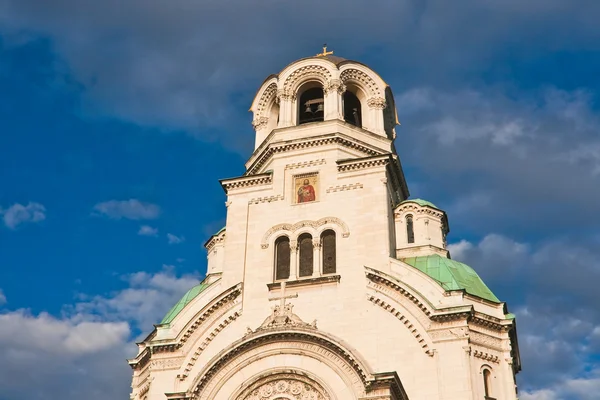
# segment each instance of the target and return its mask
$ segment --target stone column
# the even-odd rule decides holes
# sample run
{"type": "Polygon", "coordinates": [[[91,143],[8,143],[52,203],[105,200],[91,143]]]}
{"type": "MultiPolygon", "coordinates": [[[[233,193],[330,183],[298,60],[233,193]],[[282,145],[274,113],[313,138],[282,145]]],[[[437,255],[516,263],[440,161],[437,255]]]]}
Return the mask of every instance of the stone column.
{"type": "Polygon", "coordinates": [[[291,242],[290,240],[290,273],[289,280],[297,280],[298,272],[297,273],[298,263],[298,244],[296,240],[292,240],[291,242]]]}
{"type": "Polygon", "coordinates": [[[280,109],[280,114],[279,119],[278,128],[287,127],[295,125],[295,121],[293,121],[293,107],[295,106],[295,102],[292,95],[283,90],[278,90],[277,95],[279,99],[280,109]]]}
{"type": "Polygon", "coordinates": [[[322,270],[321,259],[322,261],[321,252],[321,245],[320,238],[313,238],[313,272],[312,276],[313,278],[320,277],[322,274],[322,270]]]}
{"type": "Polygon", "coordinates": [[[384,124],[383,111],[386,107],[386,102],[384,98],[378,97],[372,97],[367,100],[367,104],[369,108],[369,129],[378,134],[385,135],[385,129],[384,124]]]}
{"type": "Polygon", "coordinates": [[[346,90],[344,86],[339,79],[334,79],[324,85],[324,101],[325,111],[324,120],[343,119],[343,115],[342,100],[341,93],[346,90]]]}

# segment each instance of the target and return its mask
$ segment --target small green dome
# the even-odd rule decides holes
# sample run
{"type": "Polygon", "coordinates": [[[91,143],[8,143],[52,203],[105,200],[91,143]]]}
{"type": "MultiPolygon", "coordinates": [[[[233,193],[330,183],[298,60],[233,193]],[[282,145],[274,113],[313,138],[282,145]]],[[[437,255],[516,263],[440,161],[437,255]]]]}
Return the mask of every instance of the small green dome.
{"type": "Polygon", "coordinates": [[[185,307],[188,304],[201,293],[211,285],[203,282],[188,290],[186,293],[171,309],[165,316],[159,324],[167,324],[171,323],[174,319],[185,307]]]}
{"type": "Polygon", "coordinates": [[[416,203],[421,206],[428,206],[439,210],[439,208],[432,203],[428,201],[421,199],[408,199],[403,201],[399,204],[402,204],[410,202],[416,203]]]}
{"type": "Polygon", "coordinates": [[[431,255],[405,258],[401,259],[404,263],[411,265],[435,280],[447,291],[458,290],[465,290],[468,294],[482,298],[493,302],[500,303],[500,301],[485,284],[474,270],[466,264],[443,257],[437,254],[431,255]]]}

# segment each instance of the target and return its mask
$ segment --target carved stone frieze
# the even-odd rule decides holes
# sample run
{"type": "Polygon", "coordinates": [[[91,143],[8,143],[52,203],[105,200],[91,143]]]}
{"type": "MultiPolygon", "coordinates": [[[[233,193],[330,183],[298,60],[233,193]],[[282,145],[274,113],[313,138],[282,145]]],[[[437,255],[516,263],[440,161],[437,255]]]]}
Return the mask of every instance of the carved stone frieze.
{"type": "Polygon", "coordinates": [[[180,367],[184,361],[184,357],[175,357],[173,358],[165,358],[155,359],[151,360],[150,365],[152,370],[163,370],[176,369],[180,367]]]}
{"type": "Polygon", "coordinates": [[[502,351],[503,346],[502,345],[502,339],[475,331],[471,330],[470,335],[470,342],[481,346],[500,351],[502,351]]]}
{"type": "Polygon", "coordinates": [[[464,327],[455,327],[451,328],[432,330],[428,331],[429,335],[434,342],[442,341],[446,341],[466,339],[469,337],[469,333],[468,328],[464,327]]]}
{"type": "Polygon", "coordinates": [[[354,183],[356,184],[346,184],[342,185],[332,186],[326,189],[326,193],[332,193],[351,190],[361,189],[363,188],[363,184],[359,183],[354,183]]]}
{"type": "Polygon", "coordinates": [[[500,361],[500,357],[497,355],[490,352],[482,351],[475,349],[474,349],[472,353],[473,356],[477,358],[483,359],[483,360],[498,364],[500,361]]]}
{"type": "Polygon", "coordinates": [[[237,395],[236,400],[275,400],[279,399],[300,400],[329,400],[330,396],[323,387],[313,380],[299,374],[278,374],[274,376],[268,376],[260,379],[251,385],[238,396],[237,395]]]}
{"type": "Polygon", "coordinates": [[[428,206],[421,206],[415,203],[407,202],[409,203],[404,203],[399,206],[395,210],[394,214],[397,219],[401,220],[400,216],[406,212],[410,212],[418,214],[430,215],[439,218],[443,218],[444,214],[441,210],[435,209],[428,206]]]}

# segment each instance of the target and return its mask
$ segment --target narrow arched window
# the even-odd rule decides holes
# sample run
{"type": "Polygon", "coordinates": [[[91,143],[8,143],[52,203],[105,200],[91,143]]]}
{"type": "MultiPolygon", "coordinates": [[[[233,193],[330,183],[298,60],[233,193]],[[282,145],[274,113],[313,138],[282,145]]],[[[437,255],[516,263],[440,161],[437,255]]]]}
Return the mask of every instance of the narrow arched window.
{"type": "Polygon", "coordinates": [[[313,87],[303,92],[300,96],[298,114],[298,124],[302,124],[311,122],[324,121],[324,93],[322,87],[313,87]]]}
{"type": "Polygon", "coordinates": [[[298,240],[299,250],[299,276],[301,277],[312,276],[313,272],[313,250],[312,235],[306,233],[299,236],[298,240]]]}
{"type": "Polygon", "coordinates": [[[409,243],[414,243],[414,232],[413,219],[412,215],[407,215],[406,218],[407,239],[408,244],[409,243]]]}
{"type": "Polygon", "coordinates": [[[290,242],[288,237],[283,236],[278,238],[275,242],[275,279],[278,280],[284,279],[288,279],[290,275],[290,242]]]}
{"type": "Polygon", "coordinates": [[[491,374],[490,370],[486,369],[483,370],[483,375],[484,393],[485,399],[491,398],[491,374]]]}
{"type": "Polygon", "coordinates": [[[329,274],[336,273],[336,236],[335,231],[331,230],[326,230],[321,234],[322,256],[322,262],[323,274],[329,274]]]}
{"type": "Polygon", "coordinates": [[[359,100],[355,94],[349,91],[346,91],[343,96],[344,112],[344,120],[349,123],[358,127],[362,127],[361,118],[361,104],[359,100]]]}

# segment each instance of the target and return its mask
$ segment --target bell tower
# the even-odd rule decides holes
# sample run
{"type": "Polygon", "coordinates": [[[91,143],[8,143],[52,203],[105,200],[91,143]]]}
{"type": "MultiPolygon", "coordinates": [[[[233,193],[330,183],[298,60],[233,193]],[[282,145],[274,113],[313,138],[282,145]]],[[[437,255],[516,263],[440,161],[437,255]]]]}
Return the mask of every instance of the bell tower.
{"type": "Polygon", "coordinates": [[[383,78],[363,64],[336,56],[324,46],[322,53],[293,62],[264,81],[251,104],[256,141],[244,175],[219,181],[227,196],[227,225],[207,240],[208,268],[205,280],[188,291],[139,346],[139,354],[129,362],[133,369],[131,400],[204,400],[221,399],[244,400],[311,399],[320,400],[397,400],[418,399],[443,400],[516,399],[514,375],[521,369],[514,317],[471,267],[451,259],[445,242],[449,229],[447,214],[429,201],[410,198],[394,140],[398,123],[393,95],[383,78]]]}

